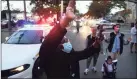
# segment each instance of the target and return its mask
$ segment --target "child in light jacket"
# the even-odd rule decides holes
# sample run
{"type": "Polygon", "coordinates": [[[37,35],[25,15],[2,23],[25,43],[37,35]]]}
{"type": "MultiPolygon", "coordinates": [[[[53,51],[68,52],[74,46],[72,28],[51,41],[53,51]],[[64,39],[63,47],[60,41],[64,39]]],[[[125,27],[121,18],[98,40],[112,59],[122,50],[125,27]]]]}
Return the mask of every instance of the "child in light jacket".
{"type": "Polygon", "coordinates": [[[102,71],[103,75],[103,79],[115,79],[115,70],[116,68],[113,62],[112,63],[112,59],[111,56],[108,56],[106,61],[103,63],[101,71],[102,71]]]}

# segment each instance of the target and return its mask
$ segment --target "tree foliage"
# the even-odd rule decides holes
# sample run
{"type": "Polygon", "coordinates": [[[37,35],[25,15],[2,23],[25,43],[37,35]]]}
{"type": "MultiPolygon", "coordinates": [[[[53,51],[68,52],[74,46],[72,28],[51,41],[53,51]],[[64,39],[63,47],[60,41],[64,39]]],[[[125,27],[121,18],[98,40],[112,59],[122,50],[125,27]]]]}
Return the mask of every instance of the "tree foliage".
{"type": "Polygon", "coordinates": [[[60,11],[60,5],[59,7],[60,0],[34,0],[36,1],[32,0],[33,4],[35,4],[35,6],[32,10],[33,13],[38,15],[42,17],[48,17],[50,15],[51,16],[55,14],[60,11]]]}
{"type": "Polygon", "coordinates": [[[87,13],[84,15],[88,15],[95,18],[99,18],[103,17],[108,14],[110,13],[111,9],[116,7],[126,9],[126,5],[125,0],[93,0],[93,1],[89,7],[89,9],[87,13]]]}

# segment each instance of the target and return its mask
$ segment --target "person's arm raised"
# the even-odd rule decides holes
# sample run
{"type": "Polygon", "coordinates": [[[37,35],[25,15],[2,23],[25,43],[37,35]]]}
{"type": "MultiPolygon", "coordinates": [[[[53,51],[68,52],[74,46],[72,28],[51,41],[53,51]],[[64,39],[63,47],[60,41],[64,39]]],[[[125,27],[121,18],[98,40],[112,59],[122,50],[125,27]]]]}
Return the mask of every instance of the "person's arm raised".
{"type": "Polygon", "coordinates": [[[60,20],[60,23],[55,26],[49,33],[46,37],[44,41],[41,46],[40,50],[40,54],[41,52],[45,53],[45,52],[49,54],[45,54],[48,56],[50,53],[50,56],[53,52],[54,54],[54,52],[58,46],[61,42],[61,41],[66,33],[67,32],[66,27],[68,26],[69,22],[71,22],[74,18],[73,7],[70,6],[74,5],[72,6],[76,5],[74,4],[74,0],[73,2],[71,1],[70,0],[68,7],[70,7],[65,10],[67,10],[64,18],[63,16],[60,20]]]}

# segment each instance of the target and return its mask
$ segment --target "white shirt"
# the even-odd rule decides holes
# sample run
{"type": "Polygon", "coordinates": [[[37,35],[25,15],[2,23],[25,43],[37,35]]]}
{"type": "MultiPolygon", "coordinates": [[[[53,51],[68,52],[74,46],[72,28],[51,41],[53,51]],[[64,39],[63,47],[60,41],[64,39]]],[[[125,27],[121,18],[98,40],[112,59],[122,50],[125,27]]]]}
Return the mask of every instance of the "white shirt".
{"type": "Polygon", "coordinates": [[[131,42],[136,43],[137,43],[137,37],[136,33],[137,35],[137,30],[135,26],[131,28],[131,42]]]}
{"type": "MultiPolygon", "coordinates": [[[[108,70],[108,72],[112,72],[113,70],[112,64],[108,65],[110,64],[106,64],[106,66],[108,70]]],[[[104,72],[104,66],[102,64],[102,68],[101,71],[104,72]]]]}

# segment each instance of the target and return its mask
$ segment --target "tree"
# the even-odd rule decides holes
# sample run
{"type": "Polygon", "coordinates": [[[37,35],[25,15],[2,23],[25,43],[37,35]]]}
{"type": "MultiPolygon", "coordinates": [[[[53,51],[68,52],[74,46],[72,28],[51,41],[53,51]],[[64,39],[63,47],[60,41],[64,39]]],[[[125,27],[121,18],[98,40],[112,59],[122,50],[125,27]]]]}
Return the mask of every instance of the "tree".
{"type": "Polygon", "coordinates": [[[58,14],[60,11],[60,7],[59,3],[60,5],[60,0],[37,0],[33,1],[35,0],[30,1],[33,3],[31,4],[35,4],[35,6],[32,10],[33,13],[38,15],[42,18],[46,18],[47,17],[55,15],[53,14],[58,14]]]}
{"type": "Polygon", "coordinates": [[[93,1],[89,7],[89,9],[87,13],[84,15],[88,15],[95,18],[100,18],[105,16],[110,13],[111,9],[117,7],[121,8],[126,9],[126,3],[124,2],[125,0],[120,1],[122,0],[93,0],[93,1]]]}

